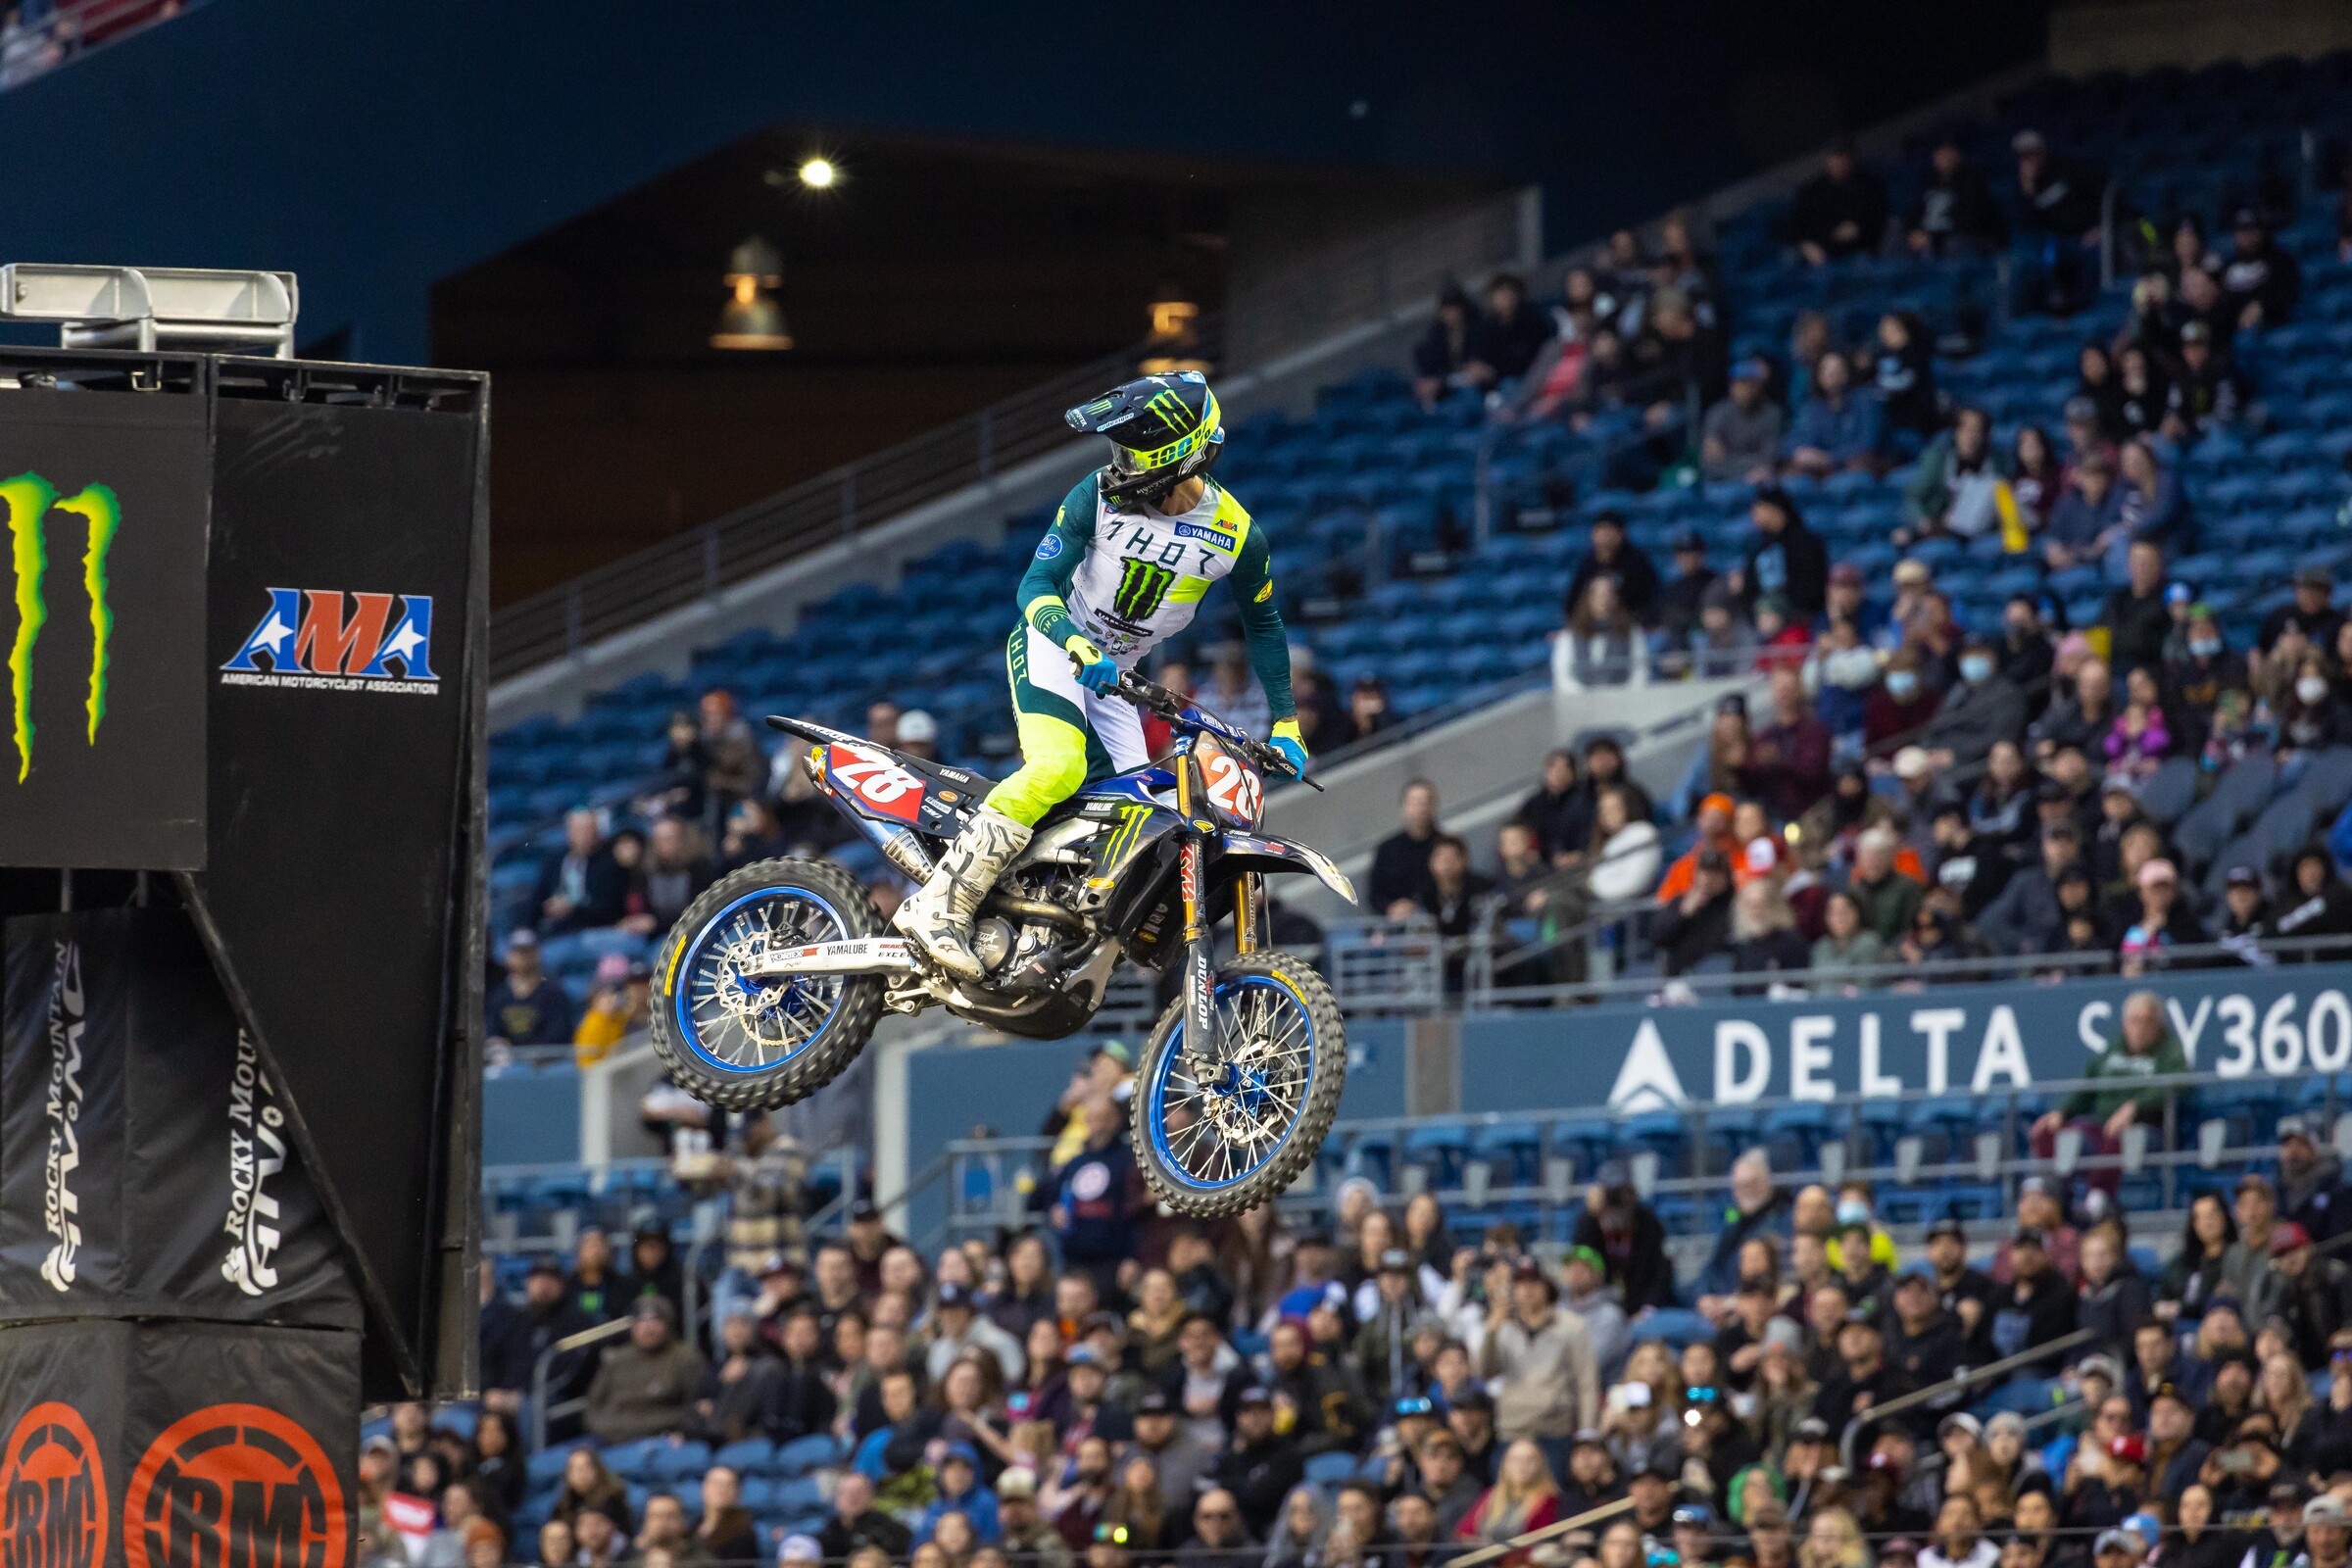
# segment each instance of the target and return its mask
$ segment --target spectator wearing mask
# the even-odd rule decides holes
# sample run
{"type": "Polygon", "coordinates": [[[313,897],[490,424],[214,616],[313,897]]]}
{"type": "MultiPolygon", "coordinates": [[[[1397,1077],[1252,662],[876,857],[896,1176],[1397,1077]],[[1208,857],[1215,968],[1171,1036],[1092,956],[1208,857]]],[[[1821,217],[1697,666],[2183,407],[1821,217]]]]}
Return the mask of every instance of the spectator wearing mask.
{"type": "Polygon", "coordinates": [[[1787,439],[1787,459],[1791,468],[1820,477],[1841,469],[1875,471],[1885,459],[1886,413],[1877,396],[1853,388],[1850,367],[1842,353],[1825,353],[1813,368],[1810,395],[1797,411],[1787,439]]]}
{"type": "Polygon", "coordinates": [[[2240,208],[2232,218],[2232,249],[2222,268],[2218,278],[2227,308],[2240,330],[2258,330],[2286,323],[2299,302],[2301,286],[2300,267],[2292,254],[2278,245],[2254,208],[2240,208]]]}
{"type": "Polygon", "coordinates": [[[1654,614],[1659,586],[1656,568],[1646,552],[1628,540],[1625,515],[1615,509],[1604,509],[1593,516],[1588,553],[1581,558],[1568,585],[1563,602],[1571,616],[1593,580],[1604,575],[1615,578],[1620,602],[1637,618],[1646,623],[1654,614]]]}
{"type": "Polygon", "coordinates": [[[1700,467],[1705,478],[1714,483],[1760,483],[1768,481],[1780,455],[1785,429],[1783,410],[1767,396],[1771,368],[1760,359],[1748,358],[1732,368],[1728,396],[1707,410],[1700,427],[1700,467]]]}
{"type": "Polygon", "coordinates": [[[2002,677],[1995,648],[1985,640],[1973,638],[1964,644],[1958,663],[1960,679],[1946,691],[1920,739],[1937,769],[1972,768],[1983,761],[1996,744],[2022,732],[2026,714],[2025,696],[2002,677]]]}
{"type": "Polygon", "coordinates": [[[1957,134],[1941,135],[1931,154],[1929,172],[1906,215],[1904,224],[1908,246],[1919,254],[1936,257],[1992,255],[2005,246],[2008,233],[2007,220],[1992,197],[1985,175],[1969,162],[1957,134]]]}
{"type": "Polygon", "coordinates": [[[1838,142],[1826,153],[1822,172],[1797,189],[1787,222],[1787,234],[1808,264],[1817,267],[1841,258],[1875,253],[1884,237],[1890,209],[1884,182],[1860,165],[1850,143],[1838,142]]]}
{"type": "Polygon", "coordinates": [[[1879,684],[1865,696],[1863,704],[1863,732],[1866,745],[1876,751],[1894,741],[1920,733],[1940,708],[1942,697],[1923,676],[1923,662],[1918,648],[1905,644],[1888,656],[1879,684]]]}
{"type": "Polygon", "coordinates": [[[1827,550],[1820,537],[1806,525],[1792,499],[1779,486],[1760,487],[1750,503],[1750,517],[1754,532],[1739,574],[1737,587],[1743,604],[1751,608],[1762,595],[1775,594],[1786,600],[1793,616],[1808,622],[1822,613],[1826,604],[1828,569],[1827,550]]]}
{"type": "Polygon", "coordinates": [[[1547,315],[1528,301],[1524,282],[1515,274],[1501,271],[1488,284],[1488,312],[1473,322],[1470,337],[1470,358],[1465,370],[1476,385],[1489,386],[1524,376],[1540,351],[1554,336],[1554,327],[1547,315]]]}

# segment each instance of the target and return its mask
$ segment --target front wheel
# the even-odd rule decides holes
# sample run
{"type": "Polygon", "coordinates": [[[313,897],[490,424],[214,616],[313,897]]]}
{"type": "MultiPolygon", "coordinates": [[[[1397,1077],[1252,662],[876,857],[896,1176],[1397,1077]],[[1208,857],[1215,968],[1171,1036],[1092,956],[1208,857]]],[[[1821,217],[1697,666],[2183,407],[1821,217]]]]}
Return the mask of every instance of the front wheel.
{"type": "Polygon", "coordinates": [[[753,862],[722,878],[692,903],[674,924],[657,956],[649,1025],[653,1048],[676,1084],[710,1104],[731,1110],[774,1109],[803,1100],[834,1079],[863,1049],[879,1018],[883,982],[878,976],[812,975],[746,978],[742,966],[768,949],[877,935],[882,925],[862,888],[841,868],[819,861],[786,858],[753,862]]]}
{"type": "Polygon", "coordinates": [[[1139,1063],[1132,1098],[1137,1157],[1153,1195],[1181,1213],[1204,1219],[1235,1214],[1276,1199],[1311,1163],[1335,1118],[1345,1080],[1347,1049],[1342,1011],[1320,974],[1296,955],[1271,952],[1245,956],[1223,966],[1214,977],[1215,1004],[1224,1035],[1224,1058],[1213,1072],[1199,1072],[1184,1052],[1184,998],[1172,1002],[1154,1027],[1139,1063]]]}

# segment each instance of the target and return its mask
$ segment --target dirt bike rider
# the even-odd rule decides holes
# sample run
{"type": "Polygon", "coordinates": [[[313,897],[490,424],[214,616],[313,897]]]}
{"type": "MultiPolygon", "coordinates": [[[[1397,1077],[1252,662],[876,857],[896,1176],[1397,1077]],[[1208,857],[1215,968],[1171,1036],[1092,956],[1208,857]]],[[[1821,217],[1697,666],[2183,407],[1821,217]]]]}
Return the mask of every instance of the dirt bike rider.
{"type": "Polygon", "coordinates": [[[1019,583],[1020,621],[1009,639],[1006,658],[1023,765],[994,788],[924,886],[901,905],[893,922],[946,971],[972,980],[985,971],[970,946],[975,912],[1002,871],[1023,850],[1044,813],[1090,782],[1149,763],[1139,711],[1112,694],[1121,673],[1191,622],[1211,583],[1230,580],[1251,660],[1275,719],[1269,742],[1302,772],[1308,759],[1295,714],[1285,626],[1274,600],[1266,534],[1223,488],[1205,477],[1224,442],[1217,401],[1200,372],[1188,371],[1135,379],[1065,415],[1072,428],[1108,438],[1110,462],[1072,487],[1019,583]]]}

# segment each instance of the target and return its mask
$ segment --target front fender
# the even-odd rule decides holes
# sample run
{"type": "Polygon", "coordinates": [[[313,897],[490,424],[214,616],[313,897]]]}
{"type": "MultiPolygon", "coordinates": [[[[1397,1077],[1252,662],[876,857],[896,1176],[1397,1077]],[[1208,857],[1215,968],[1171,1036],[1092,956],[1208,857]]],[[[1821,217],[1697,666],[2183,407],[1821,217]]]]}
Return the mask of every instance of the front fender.
{"type": "Polygon", "coordinates": [[[1240,868],[1269,873],[1310,873],[1315,875],[1329,888],[1352,905],[1358,902],[1352,883],[1328,856],[1308,846],[1280,837],[1228,830],[1223,836],[1223,859],[1238,859],[1252,862],[1240,868]]]}

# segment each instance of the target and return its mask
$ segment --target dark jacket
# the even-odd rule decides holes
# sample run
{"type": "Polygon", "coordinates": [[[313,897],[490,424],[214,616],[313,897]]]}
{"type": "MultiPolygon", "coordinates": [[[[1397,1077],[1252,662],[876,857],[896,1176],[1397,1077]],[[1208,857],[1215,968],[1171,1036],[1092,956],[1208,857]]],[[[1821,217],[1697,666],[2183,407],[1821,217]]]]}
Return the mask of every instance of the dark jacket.
{"type": "Polygon", "coordinates": [[[1951,750],[1956,765],[1966,767],[1982,761],[1998,740],[2016,738],[2024,728],[2027,708],[2022,693],[1997,673],[1981,682],[1957,684],[1948,689],[1921,738],[1922,746],[1951,750]]]}
{"type": "Polygon", "coordinates": [[[1401,830],[1381,841],[1376,850],[1366,888],[1366,908],[1376,915],[1384,913],[1395,901],[1415,899],[1427,875],[1428,864],[1437,835],[1418,840],[1401,830]]]}
{"type": "Polygon", "coordinates": [[[1876,174],[1857,165],[1845,180],[1836,180],[1825,170],[1797,189],[1787,221],[1787,235],[1791,243],[1814,243],[1834,257],[1876,253],[1883,239],[1890,209],[1886,187],[1876,174]],[[1857,230],[1850,240],[1838,239],[1835,231],[1849,220],[1857,230]]]}
{"type": "Polygon", "coordinates": [[[2110,662],[2118,683],[2132,670],[2144,667],[2161,676],[2164,665],[2164,646],[2172,630],[2171,612],[2166,604],[2164,588],[2160,586],[2144,596],[2133,593],[2129,587],[2118,588],[2109,595],[2100,619],[2110,630],[2110,662]]]}
{"type": "Polygon", "coordinates": [[[1695,912],[1686,913],[1679,901],[1663,910],[1652,935],[1665,954],[1664,972],[1671,978],[1688,972],[1705,958],[1728,948],[1733,898],[1729,890],[1702,905],[1695,912]]]}
{"type": "Polygon", "coordinates": [[[1744,559],[1744,603],[1751,612],[1756,601],[1764,593],[1778,593],[1788,601],[1795,620],[1809,622],[1824,612],[1829,564],[1825,543],[1798,517],[1790,515],[1778,534],[1754,533],[1744,559]]]}
{"type": "Polygon", "coordinates": [[[569,855],[558,855],[544,863],[534,888],[534,915],[543,908],[546,901],[571,885],[576,905],[570,913],[560,919],[542,919],[538,929],[548,935],[613,925],[623,918],[628,877],[607,849],[600,846],[575,863],[569,855]]]}
{"type": "Polygon", "coordinates": [[[1613,1233],[1604,1228],[1600,1216],[1589,1208],[1579,1216],[1570,1245],[1592,1248],[1604,1260],[1606,1282],[1619,1287],[1625,1311],[1630,1318],[1648,1306],[1672,1307],[1676,1301],[1674,1271],[1665,1251],[1665,1235],[1660,1220],[1647,1204],[1635,1200],[1627,1229],[1613,1233]]]}
{"type": "Polygon", "coordinates": [[[1660,582],[1658,572],[1647,553],[1630,541],[1622,543],[1615,559],[1604,563],[1589,550],[1579,563],[1564,593],[1565,609],[1572,610],[1592,581],[1605,574],[1617,578],[1621,598],[1630,612],[1644,624],[1652,622],[1660,582]]]}

